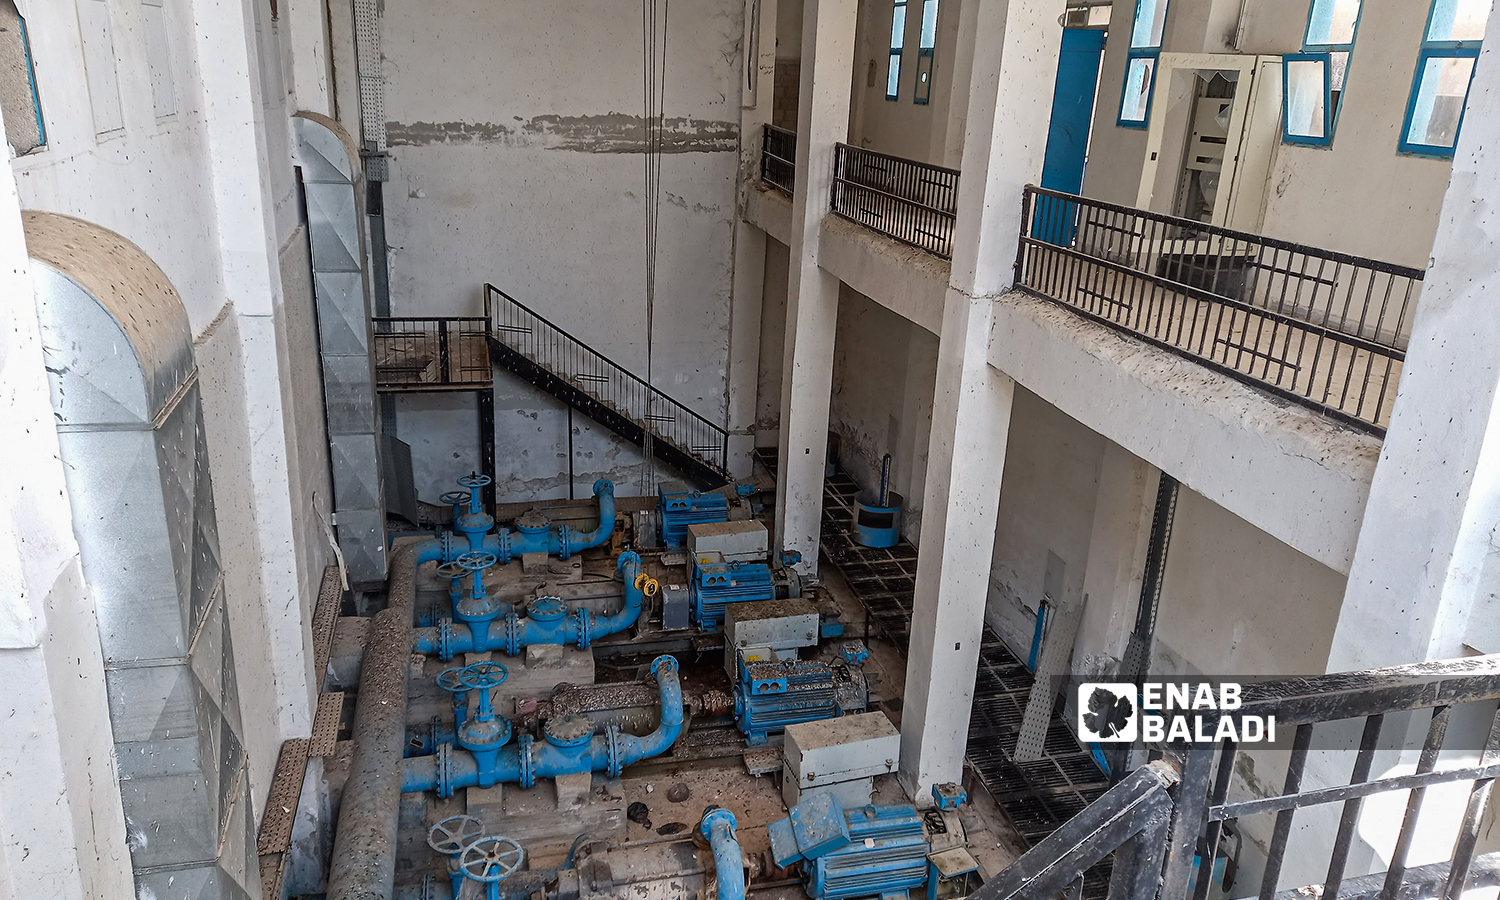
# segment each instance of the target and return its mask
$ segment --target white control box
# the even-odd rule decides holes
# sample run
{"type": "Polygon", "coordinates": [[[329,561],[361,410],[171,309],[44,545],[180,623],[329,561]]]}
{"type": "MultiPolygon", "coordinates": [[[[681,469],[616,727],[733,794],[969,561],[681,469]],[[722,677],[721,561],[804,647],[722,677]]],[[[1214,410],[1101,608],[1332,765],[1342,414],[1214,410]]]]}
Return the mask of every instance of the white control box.
{"type": "Polygon", "coordinates": [[[765,562],[769,554],[769,535],[764,525],[756,520],[697,523],[688,525],[687,547],[694,557],[706,552],[721,552],[724,562],[765,562]]]}
{"type": "Polygon", "coordinates": [[[783,651],[817,645],[820,626],[818,610],[808,601],[800,598],[782,600],[768,600],[726,604],[724,628],[727,648],[762,647],[783,651]]]}
{"type": "Polygon", "coordinates": [[[812,787],[859,780],[896,771],[899,761],[900,733],[883,712],[871,712],[789,725],[785,730],[783,753],[787,774],[791,775],[802,793],[812,787]]]}

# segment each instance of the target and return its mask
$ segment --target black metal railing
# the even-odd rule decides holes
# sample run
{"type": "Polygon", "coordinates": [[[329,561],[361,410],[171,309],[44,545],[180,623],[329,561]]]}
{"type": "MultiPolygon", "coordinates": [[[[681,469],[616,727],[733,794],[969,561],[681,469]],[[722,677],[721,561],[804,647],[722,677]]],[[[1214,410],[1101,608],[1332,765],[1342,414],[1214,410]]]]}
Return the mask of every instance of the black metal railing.
{"type": "Polygon", "coordinates": [[[485,317],[374,317],[373,321],[374,359],[378,389],[395,391],[473,390],[491,385],[492,376],[487,337],[489,322],[485,317]]]}
{"type": "MultiPolygon", "coordinates": [[[[1205,900],[1211,889],[1268,900],[1433,897],[1458,900],[1465,888],[1500,884],[1500,853],[1474,855],[1494,777],[1500,774],[1500,717],[1493,702],[1500,697],[1500,654],[1245,686],[1243,704],[1236,710],[1203,711],[1202,733],[1215,734],[1220,719],[1232,720],[1238,736],[1247,720],[1274,717],[1278,734],[1292,736],[1282,792],[1229,802],[1241,747],[1234,740],[1168,745],[1165,758],[1137,770],[973,894],[971,900],[1014,900],[1051,896],[1078,886],[1085,871],[1113,853],[1109,900],[1205,900]],[[1407,866],[1427,790],[1440,784],[1469,784],[1467,805],[1445,833],[1456,834],[1446,861],[1407,866]],[[1406,808],[1394,839],[1375,848],[1386,861],[1383,873],[1351,873],[1350,855],[1365,799],[1386,793],[1406,808]],[[1257,816],[1258,845],[1266,852],[1258,886],[1214,885],[1219,846],[1229,827],[1243,835],[1257,816]],[[1326,805],[1329,827],[1306,827],[1298,834],[1298,852],[1303,859],[1328,860],[1322,884],[1277,892],[1296,814],[1326,805]],[[1371,779],[1376,754],[1399,755],[1408,724],[1420,726],[1425,715],[1427,729],[1410,774],[1397,767],[1371,779]],[[1323,772],[1347,771],[1332,784],[1304,784],[1316,726],[1323,772]],[[1461,721],[1462,746],[1445,746],[1450,722],[1461,721]]],[[[1425,842],[1437,831],[1430,822],[1422,827],[1425,842]]]]}
{"type": "Polygon", "coordinates": [[[795,181],[796,133],[767,124],[764,126],[761,161],[761,178],[768,184],[789,194],[793,193],[795,181]]]}
{"type": "Polygon", "coordinates": [[[652,453],[701,481],[715,480],[722,485],[727,471],[728,432],[601,354],[491,284],[485,284],[485,305],[494,343],[505,358],[496,358],[581,411],[642,446],[649,446],[652,453]]]}
{"type": "Polygon", "coordinates": [[[959,175],[958,171],[849,146],[839,143],[835,149],[834,174],[831,202],[831,212],[945,259],[951,257],[959,175]]]}
{"type": "Polygon", "coordinates": [[[1424,271],[1028,186],[1024,193],[1016,284],[1097,320],[1373,434],[1385,435],[1424,271]]]}

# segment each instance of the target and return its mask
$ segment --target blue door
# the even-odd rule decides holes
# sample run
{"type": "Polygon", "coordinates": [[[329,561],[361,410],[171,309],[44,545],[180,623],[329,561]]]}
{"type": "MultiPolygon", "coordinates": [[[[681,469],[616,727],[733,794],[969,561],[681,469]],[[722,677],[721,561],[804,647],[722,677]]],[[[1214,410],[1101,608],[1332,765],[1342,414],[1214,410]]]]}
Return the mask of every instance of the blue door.
{"type": "MultiPolygon", "coordinates": [[[[1041,179],[1042,188],[1077,194],[1081,191],[1101,56],[1104,46],[1105,32],[1097,29],[1064,29],[1055,86],[1049,133],[1041,179]]],[[[1072,238],[1072,220],[1077,212],[1074,204],[1043,199],[1038,205],[1038,215],[1033,234],[1052,243],[1066,245],[1072,238]]]]}

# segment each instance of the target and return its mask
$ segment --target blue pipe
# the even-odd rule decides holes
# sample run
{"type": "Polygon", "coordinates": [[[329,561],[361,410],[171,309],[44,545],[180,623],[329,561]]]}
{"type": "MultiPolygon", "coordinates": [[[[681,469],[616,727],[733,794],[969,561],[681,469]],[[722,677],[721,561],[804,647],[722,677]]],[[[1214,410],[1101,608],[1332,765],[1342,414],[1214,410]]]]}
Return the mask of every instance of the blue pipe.
{"type": "Polygon", "coordinates": [[[615,525],[616,511],[613,483],[606,479],[599,479],[594,486],[594,494],[599,503],[600,515],[597,527],[589,532],[574,532],[565,523],[546,529],[534,529],[502,530],[484,537],[483,550],[494,553],[501,564],[508,563],[514,557],[526,553],[545,553],[564,559],[579,551],[601,545],[611,537],[615,525]]]}
{"type": "Polygon", "coordinates": [[[564,614],[560,601],[555,598],[540,598],[532,604],[532,613],[523,619],[512,609],[502,618],[466,623],[441,623],[437,626],[416,629],[413,644],[415,652],[431,655],[435,654],[446,660],[459,653],[501,651],[513,656],[519,654],[525,647],[536,644],[572,644],[586,650],[596,639],[625,630],[637,621],[644,604],[643,587],[636,585],[642,570],[640,556],[633,551],[624,551],[616,563],[625,583],[624,604],[618,612],[605,616],[596,616],[582,608],[564,614]]]}
{"type": "Polygon", "coordinates": [[[716,875],[718,900],[745,900],[746,894],[742,855],[735,831],[737,823],[733,813],[723,808],[715,808],[705,815],[700,826],[703,836],[708,839],[713,852],[716,875]]]}
{"type": "Polygon", "coordinates": [[[641,738],[623,733],[614,725],[586,740],[573,743],[547,741],[539,743],[524,735],[515,745],[501,747],[497,752],[486,751],[481,756],[464,749],[440,750],[437,755],[404,759],[402,793],[436,790],[445,798],[460,788],[513,782],[531,788],[536,778],[605,770],[611,777],[618,776],[624,767],[660,754],[672,746],[680,735],[684,723],[683,700],[676,659],[665,654],[652,662],[651,670],[659,682],[661,721],[653,732],[641,738]]]}

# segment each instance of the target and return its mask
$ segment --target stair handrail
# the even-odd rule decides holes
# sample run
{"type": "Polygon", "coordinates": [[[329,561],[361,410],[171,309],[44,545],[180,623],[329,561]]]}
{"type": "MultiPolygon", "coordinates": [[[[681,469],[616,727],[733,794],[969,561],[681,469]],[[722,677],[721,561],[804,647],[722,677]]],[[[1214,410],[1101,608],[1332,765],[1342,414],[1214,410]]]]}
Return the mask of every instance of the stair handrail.
{"type": "MultiPolygon", "coordinates": [[[[495,334],[495,311],[491,299],[492,295],[497,295],[542,323],[582,351],[595,358],[644,389],[653,399],[663,402],[673,409],[681,412],[707,428],[719,438],[721,446],[725,448],[725,458],[718,464],[721,469],[727,464],[727,429],[709,420],[641,378],[627,368],[599,352],[550,320],[490,283],[486,282],[484,303],[486,330],[489,337],[504,343],[503,339],[495,334]]],[[[665,437],[651,422],[643,421],[642,426],[655,435],[665,437]]]]}

